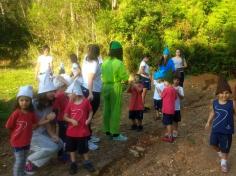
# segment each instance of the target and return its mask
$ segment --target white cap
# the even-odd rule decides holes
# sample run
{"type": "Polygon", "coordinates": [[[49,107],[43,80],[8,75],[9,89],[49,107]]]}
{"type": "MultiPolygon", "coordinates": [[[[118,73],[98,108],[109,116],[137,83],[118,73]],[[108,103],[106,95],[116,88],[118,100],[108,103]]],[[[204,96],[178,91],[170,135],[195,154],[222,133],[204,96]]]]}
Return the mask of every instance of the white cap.
{"type": "Polygon", "coordinates": [[[32,99],[33,97],[33,87],[28,85],[24,86],[21,86],[17,95],[17,98],[21,96],[23,96],[28,97],[32,99]]]}
{"type": "Polygon", "coordinates": [[[69,86],[73,81],[73,80],[69,75],[65,74],[62,74],[57,76],[53,79],[53,83],[56,88],[57,88],[61,87],[65,85],[69,86]]]}
{"type": "Polygon", "coordinates": [[[55,91],[56,89],[56,88],[53,83],[53,79],[51,75],[46,73],[46,74],[39,75],[39,83],[38,94],[44,93],[52,91],[55,91]]]}
{"type": "Polygon", "coordinates": [[[69,86],[65,92],[69,94],[72,94],[73,93],[77,95],[83,95],[81,87],[81,85],[77,79],[76,78],[70,86],[69,86]]]}

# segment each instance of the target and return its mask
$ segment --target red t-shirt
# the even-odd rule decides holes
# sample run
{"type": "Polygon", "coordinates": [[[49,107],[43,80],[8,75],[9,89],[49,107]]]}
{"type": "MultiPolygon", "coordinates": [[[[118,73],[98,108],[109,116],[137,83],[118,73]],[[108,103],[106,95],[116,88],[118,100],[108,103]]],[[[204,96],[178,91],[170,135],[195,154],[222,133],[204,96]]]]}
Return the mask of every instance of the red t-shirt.
{"type": "Polygon", "coordinates": [[[130,111],[143,110],[144,108],[142,98],[142,93],[143,85],[139,83],[135,85],[138,87],[133,86],[128,89],[128,93],[131,93],[130,101],[129,105],[129,109],[130,111]]]}
{"type": "Polygon", "coordinates": [[[37,123],[38,121],[34,112],[30,112],[24,113],[20,110],[18,109],[12,113],[8,119],[6,124],[5,127],[11,130],[10,138],[10,142],[12,147],[23,147],[29,145],[30,145],[32,134],[33,128],[32,130],[33,125],[37,123]]]}
{"type": "Polygon", "coordinates": [[[78,105],[73,103],[74,102],[69,102],[68,106],[66,107],[65,114],[66,115],[70,118],[72,118],[78,121],[78,125],[76,126],[74,126],[70,123],[68,123],[67,132],[66,130],[66,135],[70,137],[86,137],[90,136],[90,132],[89,128],[85,123],[89,116],[89,113],[92,109],[92,107],[88,99],[84,98],[82,102],[78,105]]]}
{"type": "Polygon", "coordinates": [[[162,112],[166,114],[175,114],[175,101],[177,97],[177,95],[176,90],[171,86],[167,86],[169,87],[165,87],[161,95],[162,99],[162,112]]]}
{"type": "Polygon", "coordinates": [[[69,102],[69,98],[67,96],[64,91],[57,91],[57,93],[55,95],[55,99],[52,106],[53,106],[53,109],[56,109],[58,111],[57,118],[58,121],[63,121],[64,115],[64,113],[65,109],[69,102]]]}

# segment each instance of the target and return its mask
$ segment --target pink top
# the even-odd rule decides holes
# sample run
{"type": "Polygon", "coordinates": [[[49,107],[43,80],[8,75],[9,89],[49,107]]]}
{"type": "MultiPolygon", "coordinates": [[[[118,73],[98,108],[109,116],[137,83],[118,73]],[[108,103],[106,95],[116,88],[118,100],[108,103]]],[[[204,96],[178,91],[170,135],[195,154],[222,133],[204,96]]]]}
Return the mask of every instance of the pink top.
{"type": "Polygon", "coordinates": [[[177,97],[177,95],[176,90],[171,86],[167,86],[169,87],[165,87],[161,95],[163,103],[162,106],[162,111],[164,114],[168,114],[170,115],[175,114],[175,101],[177,97]]]}

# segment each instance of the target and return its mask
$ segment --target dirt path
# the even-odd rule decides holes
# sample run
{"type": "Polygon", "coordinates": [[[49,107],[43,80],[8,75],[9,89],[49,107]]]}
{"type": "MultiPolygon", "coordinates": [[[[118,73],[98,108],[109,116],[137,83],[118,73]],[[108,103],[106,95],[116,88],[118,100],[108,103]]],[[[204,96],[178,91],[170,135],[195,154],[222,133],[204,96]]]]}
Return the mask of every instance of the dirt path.
{"type": "MultiPolygon", "coordinates": [[[[186,97],[183,103],[182,120],[180,127],[180,137],[172,144],[164,143],[160,140],[163,129],[161,121],[153,121],[153,112],[146,113],[144,117],[144,132],[134,132],[129,130],[129,121],[127,116],[128,108],[127,110],[128,95],[124,94],[124,110],[122,116],[121,130],[129,137],[128,142],[123,143],[109,140],[101,131],[101,129],[95,129],[95,133],[101,138],[100,149],[90,153],[91,159],[96,166],[98,171],[92,175],[109,176],[183,176],[218,176],[222,175],[218,163],[219,161],[214,151],[212,151],[208,144],[209,133],[203,129],[208,116],[208,108],[210,100],[214,97],[215,76],[211,75],[201,75],[203,76],[192,77],[187,80],[185,84],[185,93],[186,97]]],[[[11,176],[11,165],[13,158],[5,137],[0,142],[0,175],[11,176]]],[[[40,169],[37,176],[54,176],[58,175],[63,176],[68,176],[68,164],[59,163],[55,158],[48,165],[40,169]]],[[[234,136],[230,157],[230,171],[227,175],[232,176],[236,176],[236,166],[232,164],[236,163],[236,141],[234,136]]],[[[99,111],[94,122],[97,126],[101,126],[101,111],[99,111]]],[[[82,176],[89,175],[81,166],[78,175],[82,176]]],[[[152,106],[152,94],[149,94],[150,104],[152,106]]],[[[5,131],[1,131],[1,136],[6,136],[5,131]]],[[[232,85],[235,85],[233,80],[232,85]]]]}

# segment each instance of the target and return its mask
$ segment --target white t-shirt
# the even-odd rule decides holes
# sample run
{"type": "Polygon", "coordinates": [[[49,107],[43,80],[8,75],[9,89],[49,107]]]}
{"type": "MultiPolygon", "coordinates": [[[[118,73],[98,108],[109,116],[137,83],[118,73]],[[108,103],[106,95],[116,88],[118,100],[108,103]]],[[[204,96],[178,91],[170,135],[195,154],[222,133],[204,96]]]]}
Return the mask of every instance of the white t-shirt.
{"type": "Polygon", "coordinates": [[[176,69],[178,69],[183,68],[183,59],[182,58],[178,58],[174,57],[175,58],[172,58],[175,68],[176,69]]]}
{"type": "MultiPolygon", "coordinates": [[[[175,110],[181,111],[180,110],[180,99],[178,95],[175,102],[175,110]]],[[[179,86],[175,87],[174,88],[178,91],[176,92],[182,96],[184,96],[184,92],[183,87],[179,86]]]]}
{"type": "Polygon", "coordinates": [[[161,100],[162,99],[159,92],[162,92],[163,91],[165,87],[164,82],[158,83],[155,79],[154,81],[154,87],[155,87],[153,99],[157,100],[161,100]]]}
{"type": "MultiPolygon", "coordinates": [[[[140,64],[140,65],[139,69],[141,73],[141,67],[144,67],[144,72],[148,75],[150,75],[150,69],[148,64],[144,61],[143,60],[140,64]]],[[[143,74],[143,76],[144,76],[144,75],[143,74]]]]}
{"type": "Polygon", "coordinates": [[[87,88],[88,90],[88,74],[95,74],[95,76],[93,82],[93,90],[91,91],[97,92],[101,92],[102,85],[101,76],[101,63],[100,65],[98,61],[91,60],[93,61],[89,61],[85,58],[82,65],[82,71],[83,83],[83,87],[87,88]]]}
{"type": "Polygon", "coordinates": [[[39,67],[39,73],[52,73],[52,69],[50,65],[51,65],[53,60],[52,56],[50,56],[40,55],[38,58],[37,63],[38,61],[39,67]]]}

